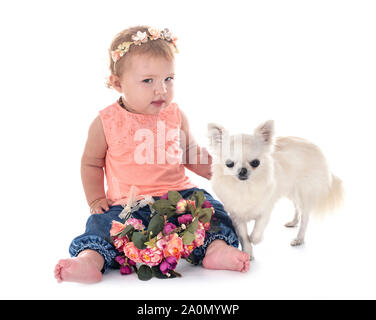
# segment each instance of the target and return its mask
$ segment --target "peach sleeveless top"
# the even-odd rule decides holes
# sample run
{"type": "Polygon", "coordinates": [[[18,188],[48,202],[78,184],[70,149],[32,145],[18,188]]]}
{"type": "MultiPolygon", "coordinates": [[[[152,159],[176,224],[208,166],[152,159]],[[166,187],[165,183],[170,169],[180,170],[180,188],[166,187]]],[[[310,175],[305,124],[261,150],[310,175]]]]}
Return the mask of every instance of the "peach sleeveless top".
{"type": "Polygon", "coordinates": [[[132,113],[123,108],[116,102],[99,112],[108,146],[105,162],[105,171],[107,186],[107,198],[114,201],[114,205],[125,204],[132,185],[137,187],[140,195],[160,196],[170,190],[182,190],[196,187],[185,174],[185,168],[183,162],[183,151],[180,144],[181,115],[177,104],[173,103],[161,110],[158,115],[148,115],[132,113]]]}

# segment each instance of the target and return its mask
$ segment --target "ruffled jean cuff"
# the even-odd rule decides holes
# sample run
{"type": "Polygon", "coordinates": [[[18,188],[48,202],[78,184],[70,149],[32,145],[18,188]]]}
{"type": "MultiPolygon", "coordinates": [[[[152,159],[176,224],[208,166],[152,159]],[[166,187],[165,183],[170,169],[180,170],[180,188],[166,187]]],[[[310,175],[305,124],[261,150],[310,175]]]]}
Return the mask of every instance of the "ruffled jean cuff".
{"type": "Polygon", "coordinates": [[[73,240],[70,246],[69,252],[72,257],[76,257],[81,251],[88,249],[94,250],[100,253],[104,258],[105,262],[102,270],[100,271],[103,273],[112,265],[113,261],[118,254],[116,249],[109,243],[98,236],[91,235],[89,236],[83,236],[73,240]]]}

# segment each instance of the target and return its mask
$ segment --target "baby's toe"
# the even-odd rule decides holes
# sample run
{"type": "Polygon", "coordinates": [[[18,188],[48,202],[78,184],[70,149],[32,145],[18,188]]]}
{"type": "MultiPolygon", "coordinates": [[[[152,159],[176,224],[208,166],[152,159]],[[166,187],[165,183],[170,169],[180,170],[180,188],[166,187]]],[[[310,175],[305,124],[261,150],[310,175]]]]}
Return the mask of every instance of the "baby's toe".
{"type": "Polygon", "coordinates": [[[58,263],[58,266],[57,264],[54,271],[54,275],[55,277],[58,281],[59,282],[63,281],[62,280],[61,275],[61,267],[58,263]]]}
{"type": "Polygon", "coordinates": [[[250,261],[248,260],[244,263],[243,267],[242,272],[248,272],[250,268],[250,261]]]}
{"type": "Polygon", "coordinates": [[[243,261],[239,261],[237,265],[237,271],[242,272],[243,272],[244,268],[244,262],[243,261]]]}
{"type": "Polygon", "coordinates": [[[239,256],[238,257],[240,264],[241,262],[241,266],[240,270],[241,272],[245,272],[249,271],[250,267],[250,256],[249,254],[245,252],[241,252],[239,256]]]}

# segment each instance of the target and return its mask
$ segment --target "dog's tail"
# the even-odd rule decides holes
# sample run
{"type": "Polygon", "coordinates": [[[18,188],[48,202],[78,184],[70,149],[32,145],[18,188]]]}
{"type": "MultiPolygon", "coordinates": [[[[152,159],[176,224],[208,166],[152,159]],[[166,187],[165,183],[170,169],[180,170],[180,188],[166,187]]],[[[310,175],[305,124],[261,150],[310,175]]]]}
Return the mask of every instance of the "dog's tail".
{"type": "Polygon", "coordinates": [[[316,215],[321,216],[328,213],[332,212],[342,207],[344,203],[345,193],[343,183],[337,176],[333,175],[331,177],[331,183],[327,191],[322,197],[314,211],[316,215]]]}

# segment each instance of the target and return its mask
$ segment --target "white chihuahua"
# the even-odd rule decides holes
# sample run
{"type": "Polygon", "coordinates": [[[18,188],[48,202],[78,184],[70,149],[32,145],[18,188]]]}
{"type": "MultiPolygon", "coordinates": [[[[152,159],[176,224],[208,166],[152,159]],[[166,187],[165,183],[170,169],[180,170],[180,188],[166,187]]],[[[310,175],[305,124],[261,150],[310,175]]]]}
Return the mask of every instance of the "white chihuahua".
{"type": "Polygon", "coordinates": [[[295,218],[284,226],[289,227],[295,227],[301,219],[297,237],[290,244],[294,246],[303,244],[310,213],[322,213],[332,210],[341,205],[344,193],[341,180],[329,172],[326,160],[319,148],[306,140],[294,137],[279,137],[274,140],[274,121],[268,121],[256,128],[253,135],[242,134],[230,136],[224,127],[211,123],[207,126],[213,155],[212,174],[211,182],[213,190],[224,205],[225,209],[229,212],[242,246],[242,250],[250,254],[253,260],[252,245],[260,242],[274,205],[282,197],[287,197],[292,201],[295,207],[295,218]],[[246,225],[250,220],[255,220],[253,231],[249,237],[246,225]]]}

